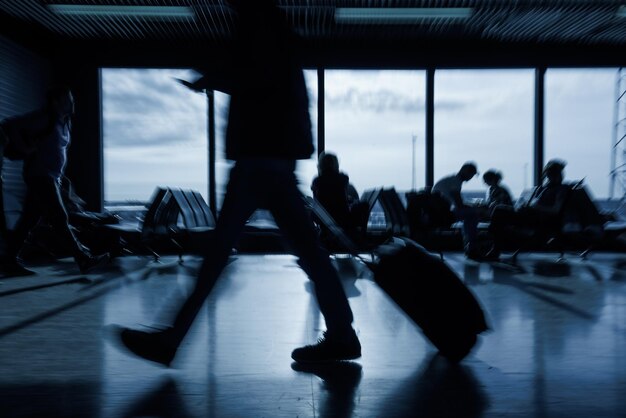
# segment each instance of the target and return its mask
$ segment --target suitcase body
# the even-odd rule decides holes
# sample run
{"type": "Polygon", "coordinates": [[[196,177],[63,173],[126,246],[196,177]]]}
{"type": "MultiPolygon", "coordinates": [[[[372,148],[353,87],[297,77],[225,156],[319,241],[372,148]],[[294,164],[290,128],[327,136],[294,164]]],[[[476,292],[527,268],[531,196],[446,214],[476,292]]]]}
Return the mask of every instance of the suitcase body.
{"type": "Polygon", "coordinates": [[[453,270],[437,256],[431,254],[418,244],[409,239],[394,239],[393,244],[381,246],[378,256],[378,262],[370,266],[374,274],[374,280],[407,315],[419,326],[423,333],[442,355],[454,362],[462,360],[472,349],[477,341],[478,335],[488,329],[484,313],[478,301],[453,270]]]}

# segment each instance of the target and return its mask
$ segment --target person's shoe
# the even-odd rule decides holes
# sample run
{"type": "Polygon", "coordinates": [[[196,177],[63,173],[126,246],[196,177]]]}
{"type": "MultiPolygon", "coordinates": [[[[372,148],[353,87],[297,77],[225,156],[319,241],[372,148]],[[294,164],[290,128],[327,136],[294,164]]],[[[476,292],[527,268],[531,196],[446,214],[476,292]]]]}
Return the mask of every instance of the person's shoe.
{"type": "Polygon", "coordinates": [[[352,331],[346,335],[332,335],[326,331],[316,344],[306,346],[293,350],[291,357],[297,362],[302,363],[323,363],[357,359],[361,356],[361,346],[356,333],[352,331]]]}
{"type": "Polygon", "coordinates": [[[81,274],[86,274],[106,264],[110,261],[110,257],[109,253],[105,253],[95,256],[89,256],[82,258],[77,261],[79,269],[81,274]]]}
{"type": "Polygon", "coordinates": [[[35,275],[36,274],[34,271],[27,269],[15,259],[2,259],[0,262],[0,274],[4,277],[15,277],[35,275]]]}
{"type": "Polygon", "coordinates": [[[171,341],[168,334],[168,330],[149,332],[114,326],[112,329],[113,337],[126,349],[135,355],[149,361],[155,362],[167,367],[169,367],[175,356],[177,348],[171,341]]]}

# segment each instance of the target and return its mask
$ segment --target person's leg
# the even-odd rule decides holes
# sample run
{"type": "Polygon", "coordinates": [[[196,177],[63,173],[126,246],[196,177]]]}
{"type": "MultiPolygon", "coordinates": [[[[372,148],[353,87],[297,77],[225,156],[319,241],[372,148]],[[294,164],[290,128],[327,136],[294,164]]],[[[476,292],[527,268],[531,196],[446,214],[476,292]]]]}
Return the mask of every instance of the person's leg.
{"type": "Polygon", "coordinates": [[[329,255],[320,244],[310,217],[305,207],[303,198],[298,189],[295,175],[290,171],[276,174],[269,200],[271,212],[278,226],[289,242],[299,260],[300,265],[314,283],[316,297],[327,328],[324,338],[318,344],[295,349],[291,357],[298,362],[312,362],[344,360],[360,357],[361,353],[360,344],[352,327],[353,315],[339,277],[330,260],[329,255]]]}
{"type": "Polygon", "coordinates": [[[25,276],[35,274],[35,272],[25,268],[17,261],[17,255],[21,247],[22,246],[16,243],[22,243],[23,239],[19,241],[12,239],[13,233],[9,231],[7,226],[5,212],[3,190],[3,182],[1,178],[2,166],[2,155],[0,152],[0,274],[6,277],[25,276]]]}
{"type": "Polygon", "coordinates": [[[198,312],[227,263],[232,250],[242,232],[246,222],[258,206],[256,194],[259,190],[253,184],[255,173],[247,173],[247,167],[239,166],[232,170],[223,204],[217,220],[214,234],[209,243],[199,272],[194,290],[187,299],[178,312],[172,326],[171,333],[174,344],[178,346],[191,326],[198,312]]]}
{"type": "Polygon", "coordinates": [[[490,223],[488,230],[492,237],[493,243],[491,253],[498,256],[502,250],[505,240],[505,230],[506,226],[512,224],[516,216],[515,211],[506,207],[496,206],[492,213],[490,223]]]}
{"type": "Polygon", "coordinates": [[[226,265],[231,251],[243,229],[246,221],[257,207],[257,194],[260,190],[250,182],[255,177],[255,173],[250,173],[247,167],[238,163],[231,171],[226,195],[219,215],[217,219],[215,233],[207,244],[205,256],[196,280],[194,290],[180,307],[175,315],[171,326],[161,331],[153,332],[148,332],[123,328],[116,330],[121,341],[128,350],[145,359],[169,366],[175,355],[179,345],[183,340],[223,269],[226,265]]]}
{"type": "Polygon", "coordinates": [[[8,242],[8,246],[7,250],[8,256],[15,260],[17,260],[19,254],[30,232],[37,224],[41,217],[41,210],[38,195],[39,192],[36,186],[26,183],[26,194],[22,208],[22,212],[13,230],[7,232],[8,242]]]}
{"type": "Polygon", "coordinates": [[[454,214],[457,219],[463,222],[463,235],[466,251],[475,251],[478,232],[477,226],[478,224],[478,212],[475,208],[469,207],[463,207],[454,209],[454,214]]]}
{"type": "Polygon", "coordinates": [[[342,332],[351,329],[353,318],[349,304],[338,275],[330,260],[328,252],[319,243],[318,238],[310,217],[305,207],[303,198],[298,189],[295,181],[295,177],[292,173],[291,176],[284,179],[282,185],[275,184],[272,201],[271,212],[278,226],[289,242],[300,262],[303,269],[315,284],[316,296],[322,313],[326,321],[327,329],[331,332],[342,332]]]}
{"type": "Polygon", "coordinates": [[[87,258],[89,254],[86,249],[79,241],[72,230],[69,224],[69,218],[62,199],[59,183],[55,179],[49,178],[42,178],[29,182],[33,184],[33,189],[37,191],[37,197],[43,218],[47,221],[56,233],[58,234],[59,238],[68,244],[71,252],[77,262],[87,258]]]}
{"type": "Polygon", "coordinates": [[[95,257],[76,237],[69,224],[68,215],[61,196],[60,185],[58,181],[52,178],[41,177],[28,180],[28,188],[33,191],[35,199],[43,218],[47,221],[58,235],[61,240],[69,245],[70,250],[80,269],[81,273],[86,273],[90,270],[108,261],[110,256],[106,253],[95,257]]]}
{"type": "Polygon", "coordinates": [[[495,256],[499,256],[506,243],[516,239],[522,239],[519,235],[520,228],[523,229],[529,228],[531,229],[536,227],[537,219],[533,211],[524,209],[517,211],[509,206],[501,205],[495,207],[493,211],[489,228],[489,232],[493,239],[493,246],[489,253],[495,256]],[[517,235],[513,232],[517,230],[517,235]]]}

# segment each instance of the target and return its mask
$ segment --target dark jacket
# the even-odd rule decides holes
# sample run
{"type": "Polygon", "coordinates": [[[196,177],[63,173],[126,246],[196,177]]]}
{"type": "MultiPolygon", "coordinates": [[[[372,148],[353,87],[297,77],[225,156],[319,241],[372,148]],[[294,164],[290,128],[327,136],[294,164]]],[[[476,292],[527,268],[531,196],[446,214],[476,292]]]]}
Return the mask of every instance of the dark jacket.
{"type": "Polygon", "coordinates": [[[314,178],[311,187],[314,196],[324,207],[338,224],[345,229],[351,228],[350,215],[350,210],[348,200],[348,193],[349,177],[343,173],[327,173],[314,178]]]}
{"type": "Polygon", "coordinates": [[[275,7],[263,7],[259,5],[239,10],[236,20],[236,35],[224,60],[207,64],[201,71],[204,77],[191,84],[192,88],[218,90],[231,94],[226,137],[226,158],[233,160],[249,157],[263,157],[289,159],[309,159],[314,151],[309,110],[309,101],[303,73],[296,51],[297,45],[295,34],[288,27],[282,11],[275,7]]]}

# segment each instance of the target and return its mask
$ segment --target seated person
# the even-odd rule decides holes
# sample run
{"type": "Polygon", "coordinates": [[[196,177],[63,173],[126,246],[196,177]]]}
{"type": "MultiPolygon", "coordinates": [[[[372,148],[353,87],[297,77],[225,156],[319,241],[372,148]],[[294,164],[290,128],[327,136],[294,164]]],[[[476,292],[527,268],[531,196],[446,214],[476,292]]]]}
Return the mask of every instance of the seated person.
{"type": "Polygon", "coordinates": [[[466,162],[456,174],[452,174],[445,177],[436,182],[432,189],[432,193],[439,193],[449,202],[450,208],[456,219],[463,222],[463,234],[465,253],[468,258],[478,260],[482,259],[484,255],[479,251],[477,243],[477,228],[479,217],[479,212],[478,208],[466,205],[463,201],[461,194],[462,185],[473,178],[477,173],[477,166],[472,162],[466,162]]]}
{"type": "Polygon", "coordinates": [[[364,204],[358,200],[358,193],[352,184],[350,184],[348,175],[340,171],[338,159],[335,154],[328,152],[322,152],[319,157],[318,164],[318,176],[314,178],[311,187],[313,193],[313,197],[325,208],[339,226],[349,235],[354,237],[359,228],[364,226],[367,222],[367,215],[364,211],[364,204]]]}
{"type": "Polygon", "coordinates": [[[504,244],[511,233],[511,227],[518,227],[531,230],[533,235],[548,233],[561,228],[561,219],[565,203],[571,187],[563,183],[563,172],[566,162],[554,158],[545,165],[542,174],[543,184],[535,188],[527,203],[516,209],[510,206],[497,206],[492,213],[489,230],[493,237],[493,247],[486,256],[491,259],[498,259],[504,244]]]}
{"type": "Polygon", "coordinates": [[[483,174],[483,181],[489,188],[487,194],[486,206],[490,215],[496,206],[500,205],[513,206],[513,202],[511,194],[507,188],[501,184],[502,176],[500,172],[491,168],[483,174]]]}

